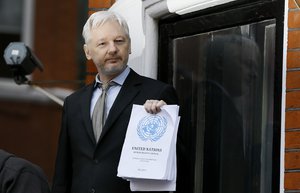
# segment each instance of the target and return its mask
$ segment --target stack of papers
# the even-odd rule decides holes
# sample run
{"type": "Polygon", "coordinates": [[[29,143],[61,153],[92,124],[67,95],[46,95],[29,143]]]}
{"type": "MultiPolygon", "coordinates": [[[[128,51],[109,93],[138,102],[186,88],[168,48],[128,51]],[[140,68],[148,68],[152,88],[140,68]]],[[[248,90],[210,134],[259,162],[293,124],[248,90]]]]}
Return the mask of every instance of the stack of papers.
{"type": "Polygon", "coordinates": [[[164,105],[159,113],[155,114],[151,114],[147,113],[142,105],[133,105],[133,107],[120,159],[118,169],[118,176],[126,179],[130,181],[130,187],[132,191],[176,191],[176,143],[178,127],[180,117],[178,116],[179,110],[179,106],[175,105],[164,105]]]}

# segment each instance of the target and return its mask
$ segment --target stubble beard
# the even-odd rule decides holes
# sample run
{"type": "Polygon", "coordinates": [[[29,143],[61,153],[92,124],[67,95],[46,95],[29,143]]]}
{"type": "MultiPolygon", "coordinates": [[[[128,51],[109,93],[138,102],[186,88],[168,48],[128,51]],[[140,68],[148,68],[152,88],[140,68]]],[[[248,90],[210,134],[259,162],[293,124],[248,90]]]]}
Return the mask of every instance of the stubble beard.
{"type": "Polygon", "coordinates": [[[101,74],[105,76],[115,77],[121,73],[123,72],[127,65],[128,64],[124,64],[121,66],[114,66],[110,67],[112,66],[106,67],[104,66],[100,66],[101,74]]]}

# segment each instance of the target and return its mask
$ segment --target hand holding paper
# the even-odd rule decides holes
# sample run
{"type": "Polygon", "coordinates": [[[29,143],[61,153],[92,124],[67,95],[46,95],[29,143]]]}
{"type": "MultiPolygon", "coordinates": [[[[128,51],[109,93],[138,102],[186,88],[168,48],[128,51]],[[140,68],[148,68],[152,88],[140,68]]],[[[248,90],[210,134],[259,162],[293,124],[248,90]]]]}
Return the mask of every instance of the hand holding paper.
{"type": "Polygon", "coordinates": [[[161,107],[164,105],[166,105],[166,103],[162,100],[147,100],[144,105],[146,112],[153,114],[155,114],[161,111],[161,107]]]}

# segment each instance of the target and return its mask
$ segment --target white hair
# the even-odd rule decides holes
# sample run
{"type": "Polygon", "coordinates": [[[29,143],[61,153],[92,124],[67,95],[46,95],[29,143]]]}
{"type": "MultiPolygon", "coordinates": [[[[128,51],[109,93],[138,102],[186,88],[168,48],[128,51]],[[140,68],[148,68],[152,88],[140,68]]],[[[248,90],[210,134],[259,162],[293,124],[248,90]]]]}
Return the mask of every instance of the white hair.
{"type": "Polygon", "coordinates": [[[110,21],[117,21],[124,30],[128,38],[130,38],[129,34],[129,30],[128,25],[126,21],[123,17],[116,13],[111,11],[100,11],[93,13],[88,19],[83,28],[82,35],[86,43],[89,41],[90,37],[90,33],[93,28],[98,27],[104,24],[105,22],[110,21]]]}

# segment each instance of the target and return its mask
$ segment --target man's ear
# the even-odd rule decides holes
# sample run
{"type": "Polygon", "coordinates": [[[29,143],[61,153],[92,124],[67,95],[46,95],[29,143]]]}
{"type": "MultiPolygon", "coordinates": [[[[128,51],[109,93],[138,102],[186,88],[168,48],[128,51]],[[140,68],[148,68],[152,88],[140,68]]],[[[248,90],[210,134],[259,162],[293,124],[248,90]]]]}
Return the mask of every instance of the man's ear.
{"type": "Polygon", "coordinates": [[[90,52],[86,43],[85,45],[84,43],[83,48],[87,59],[90,60],[91,59],[90,52]]]}

